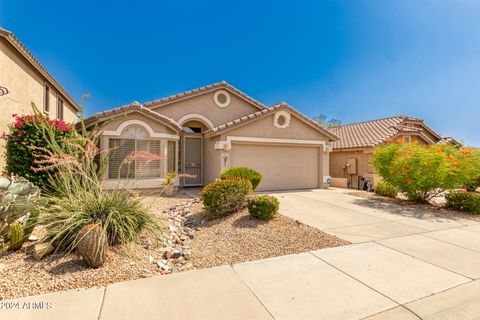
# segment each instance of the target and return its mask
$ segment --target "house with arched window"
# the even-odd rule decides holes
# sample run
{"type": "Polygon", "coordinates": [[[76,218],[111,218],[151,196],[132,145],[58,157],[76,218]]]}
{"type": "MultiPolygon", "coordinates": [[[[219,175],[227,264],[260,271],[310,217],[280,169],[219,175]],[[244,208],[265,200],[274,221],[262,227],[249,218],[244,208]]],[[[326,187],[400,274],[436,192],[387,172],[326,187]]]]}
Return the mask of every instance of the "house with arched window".
{"type": "Polygon", "coordinates": [[[268,107],[223,81],[208,86],[142,104],[135,102],[129,105],[98,113],[86,119],[87,127],[100,123],[105,123],[105,129],[101,138],[100,147],[103,151],[109,150],[108,169],[104,187],[111,188],[121,179],[131,180],[133,185],[139,188],[156,188],[163,185],[165,174],[170,171],[185,173],[195,177],[183,179],[179,182],[182,187],[200,187],[216,180],[224,169],[235,166],[244,166],[253,168],[263,174],[263,179],[257,190],[269,190],[321,188],[329,174],[329,153],[331,149],[331,143],[337,139],[336,135],[285,103],[281,103],[268,107]],[[132,152],[143,152],[160,156],[154,160],[133,160],[126,165],[126,159],[132,152]]]}

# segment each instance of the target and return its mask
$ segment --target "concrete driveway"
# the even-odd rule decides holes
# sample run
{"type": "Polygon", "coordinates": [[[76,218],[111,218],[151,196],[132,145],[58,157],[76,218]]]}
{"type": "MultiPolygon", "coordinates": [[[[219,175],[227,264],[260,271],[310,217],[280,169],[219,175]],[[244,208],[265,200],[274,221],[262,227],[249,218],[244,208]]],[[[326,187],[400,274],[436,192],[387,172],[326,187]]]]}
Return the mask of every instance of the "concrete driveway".
{"type": "Polygon", "coordinates": [[[51,308],[35,310],[6,310],[0,307],[0,319],[164,319],[275,319],[279,320],[302,319],[480,319],[480,262],[480,225],[469,220],[433,218],[429,213],[347,195],[344,190],[316,190],[308,191],[275,193],[281,199],[281,213],[353,242],[351,245],[262,260],[118,283],[104,287],[77,291],[54,293],[9,301],[17,304],[37,302],[50,303],[51,308]]]}
{"type": "Polygon", "coordinates": [[[353,243],[358,243],[426,233],[428,232],[460,228],[478,223],[471,220],[463,219],[452,219],[435,217],[431,212],[370,199],[351,195],[351,191],[343,189],[336,189],[318,190],[307,190],[272,193],[280,199],[281,205],[280,212],[285,215],[353,243]]]}

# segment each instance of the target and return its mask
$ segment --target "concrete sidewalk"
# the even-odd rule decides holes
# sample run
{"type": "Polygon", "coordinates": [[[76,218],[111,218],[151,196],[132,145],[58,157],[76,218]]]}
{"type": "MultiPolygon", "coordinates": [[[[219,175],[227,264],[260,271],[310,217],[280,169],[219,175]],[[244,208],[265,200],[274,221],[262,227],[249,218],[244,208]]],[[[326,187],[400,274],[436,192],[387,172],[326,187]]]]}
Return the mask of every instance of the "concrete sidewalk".
{"type": "Polygon", "coordinates": [[[468,277],[469,272],[461,274],[413,257],[378,243],[370,242],[245,263],[118,283],[106,287],[54,293],[3,302],[0,312],[0,319],[106,319],[226,319],[360,319],[369,317],[376,319],[477,319],[480,312],[480,282],[468,277]],[[11,310],[5,310],[5,306],[10,303],[11,310]],[[32,309],[33,302],[40,308],[32,309]],[[28,302],[30,309],[25,309],[28,302]]]}
{"type": "Polygon", "coordinates": [[[425,212],[393,205],[387,207],[369,200],[351,196],[338,191],[315,190],[277,194],[285,214],[356,243],[351,245],[256,261],[118,283],[106,287],[55,293],[1,302],[0,319],[120,319],[336,319],[480,319],[480,242],[480,224],[461,219],[432,218],[425,212]]]}

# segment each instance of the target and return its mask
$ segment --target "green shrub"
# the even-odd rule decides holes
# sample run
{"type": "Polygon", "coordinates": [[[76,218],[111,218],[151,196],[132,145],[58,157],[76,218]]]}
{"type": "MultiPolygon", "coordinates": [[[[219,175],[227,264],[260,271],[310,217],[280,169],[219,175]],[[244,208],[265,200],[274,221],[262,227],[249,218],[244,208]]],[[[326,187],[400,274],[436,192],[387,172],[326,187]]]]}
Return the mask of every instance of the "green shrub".
{"type": "Polygon", "coordinates": [[[446,207],[451,209],[463,211],[476,214],[480,214],[480,194],[470,193],[463,193],[451,192],[446,195],[446,207]]]}
{"type": "Polygon", "coordinates": [[[466,187],[468,190],[469,191],[474,191],[478,188],[480,187],[480,176],[479,176],[475,178],[474,178],[468,183],[467,183],[466,187]]]}
{"type": "Polygon", "coordinates": [[[49,149],[44,132],[45,128],[52,134],[54,139],[61,141],[67,137],[76,136],[76,131],[72,125],[59,120],[54,120],[38,115],[27,115],[21,116],[13,113],[14,120],[8,127],[8,133],[4,133],[3,138],[6,138],[6,165],[5,170],[8,175],[14,175],[25,178],[39,187],[43,189],[50,187],[49,180],[49,175],[56,170],[53,168],[47,171],[37,171],[39,164],[35,162],[34,152],[41,155],[46,155],[49,149]]]}
{"type": "Polygon", "coordinates": [[[384,181],[394,186],[401,192],[405,193],[408,199],[416,201],[426,202],[438,195],[445,190],[458,188],[469,183],[473,177],[479,176],[480,170],[480,153],[471,149],[459,148],[447,145],[438,145],[426,146],[413,144],[389,144],[375,148],[372,163],[377,173],[382,177],[384,181]]]}
{"type": "Polygon", "coordinates": [[[77,135],[65,136],[61,140],[57,139],[54,132],[55,128],[48,127],[44,128],[45,148],[50,150],[45,156],[33,154],[38,159],[42,159],[38,170],[47,170],[53,167],[57,169],[54,173],[49,172],[49,176],[53,191],[44,193],[47,204],[43,208],[38,222],[45,226],[46,234],[44,240],[53,245],[58,250],[71,251],[77,248],[79,230],[86,225],[99,223],[106,232],[108,243],[112,245],[130,242],[137,238],[141,230],[147,229],[155,232],[159,227],[154,217],[143,208],[139,198],[133,198],[126,182],[115,186],[113,190],[106,190],[102,189],[102,182],[107,168],[108,155],[99,157],[100,151],[97,147],[103,131],[104,126],[90,128],[87,132],[83,116],[81,112],[79,126],[81,130],[77,135]]]}
{"type": "Polygon", "coordinates": [[[394,186],[386,182],[382,181],[376,185],[374,190],[377,195],[386,197],[395,198],[398,192],[398,189],[394,186]]]}
{"type": "Polygon", "coordinates": [[[205,187],[200,194],[200,198],[204,205],[206,212],[206,217],[210,219],[219,218],[238,211],[244,207],[247,195],[252,193],[253,191],[252,185],[250,181],[246,179],[234,178],[230,178],[222,180],[210,184],[205,187]]]}
{"type": "Polygon", "coordinates": [[[271,219],[274,215],[278,213],[279,207],[279,201],[276,197],[268,195],[259,195],[257,196],[252,196],[248,198],[247,203],[248,210],[251,216],[255,218],[258,218],[262,220],[267,220],[271,219]]]}
{"type": "Polygon", "coordinates": [[[252,184],[253,190],[255,190],[259,184],[262,178],[262,176],[260,173],[253,169],[245,167],[234,167],[226,169],[221,173],[220,179],[236,178],[241,178],[250,180],[251,184],[252,184]]]}
{"type": "Polygon", "coordinates": [[[40,219],[47,232],[45,240],[51,243],[57,248],[64,251],[70,251],[76,248],[78,234],[81,228],[90,224],[99,224],[106,230],[108,243],[114,245],[127,243],[136,239],[141,230],[146,228],[152,230],[157,229],[157,224],[152,215],[145,210],[138,198],[132,198],[127,189],[119,189],[109,192],[94,193],[78,188],[77,193],[70,195],[63,194],[59,196],[53,195],[48,196],[49,203],[40,219]]]}

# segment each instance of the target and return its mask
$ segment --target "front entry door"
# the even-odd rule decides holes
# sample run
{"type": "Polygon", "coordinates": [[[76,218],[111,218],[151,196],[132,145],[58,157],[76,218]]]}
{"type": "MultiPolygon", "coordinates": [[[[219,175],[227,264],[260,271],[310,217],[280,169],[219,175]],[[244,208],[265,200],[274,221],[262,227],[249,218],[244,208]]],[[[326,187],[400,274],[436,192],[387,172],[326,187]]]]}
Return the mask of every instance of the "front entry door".
{"type": "Polygon", "coordinates": [[[201,135],[185,135],[184,138],[183,148],[184,152],[183,161],[183,172],[187,174],[195,176],[194,178],[183,178],[183,182],[182,185],[186,187],[193,186],[203,186],[203,139],[201,135]]]}

